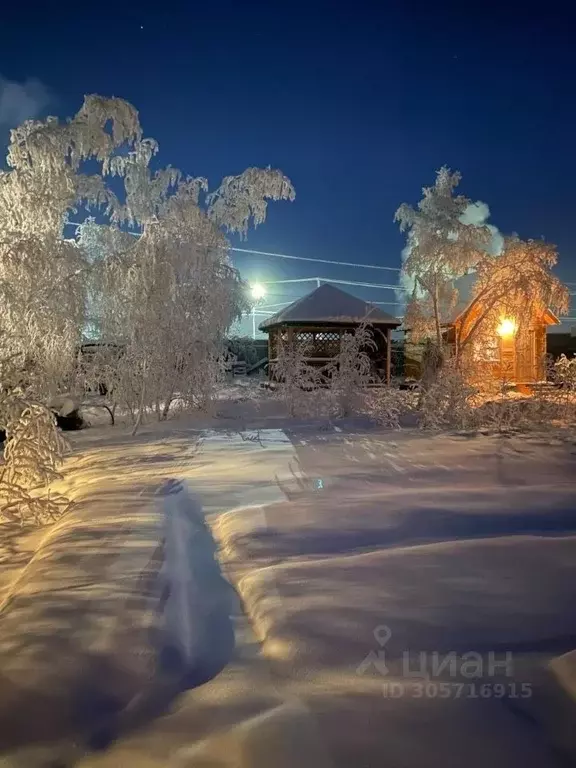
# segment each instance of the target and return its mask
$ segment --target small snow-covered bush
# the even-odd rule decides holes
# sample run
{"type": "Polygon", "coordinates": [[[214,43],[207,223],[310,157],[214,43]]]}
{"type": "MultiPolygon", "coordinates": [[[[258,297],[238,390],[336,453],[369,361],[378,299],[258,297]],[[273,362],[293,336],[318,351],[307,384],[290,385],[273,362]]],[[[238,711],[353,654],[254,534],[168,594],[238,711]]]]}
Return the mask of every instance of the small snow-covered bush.
{"type": "Polygon", "coordinates": [[[386,428],[395,429],[401,429],[401,418],[411,412],[414,407],[414,400],[413,393],[403,390],[392,384],[368,391],[366,398],[366,412],[372,419],[386,428]]]}
{"type": "Polygon", "coordinates": [[[20,356],[11,355],[0,360],[0,428],[5,432],[4,455],[0,463],[0,517],[27,523],[41,524],[55,520],[63,514],[69,506],[69,501],[61,496],[42,492],[41,489],[59,477],[57,469],[67,445],[56,426],[54,415],[47,407],[35,400],[21,383],[21,367],[17,364],[20,356]]]}
{"type": "Polygon", "coordinates": [[[342,334],[340,342],[340,352],[327,369],[327,376],[336,415],[342,417],[364,410],[367,389],[372,380],[372,369],[370,351],[376,349],[371,328],[364,323],[356,328],[354,332],[342,334]]]}
{"type": "Polygon", "coordinates": [[[306,416],[310,418],[338,418],[366,411],[368,387],[372,380],[372,367],[369,351],[376,347],[371,330],[365,323],[352,332],[343,333],[340,340],[340,351],[329,363],[323,366],[313,364],[312,349],[309,343],[294,341],[280,341],[276,360],[272,365],[272,376],[278,383],[278,393],[285,405],[290,416],[306,416]]]}
{"type": "Polygon", "coordinates": [[[561,387],[572,391],[576,391],[576,354],[569,359],[565,354],[561,354],[559,358],[552,364],[552,375],[553,381],[561,387]]]}
{"type": "Polygon", "coordinates": [[[447,359],[443,364],[436,376],[421,393],[420,404],[420,426],[425,429],[440,429],[444,428],[463,429],[468,429],[474,426],[476,421],[475,411],[471,402],[471,398],[475,390],[466,380],[454,359],[447,359]]]}
{"type": "Polygon", "coordinates": [[[272,374],[278,385],[278,395],[290,417],[302,417],[317,418],[323,415],[329,415],[330,403],[330,394],[326,387],[326,380],[323,369],[318,366],[310,364],[309,357],[311,350],[308,344],[295,341],[292,343],[280,342],[278,347],[276,360],[272,365],[272,374]]]}

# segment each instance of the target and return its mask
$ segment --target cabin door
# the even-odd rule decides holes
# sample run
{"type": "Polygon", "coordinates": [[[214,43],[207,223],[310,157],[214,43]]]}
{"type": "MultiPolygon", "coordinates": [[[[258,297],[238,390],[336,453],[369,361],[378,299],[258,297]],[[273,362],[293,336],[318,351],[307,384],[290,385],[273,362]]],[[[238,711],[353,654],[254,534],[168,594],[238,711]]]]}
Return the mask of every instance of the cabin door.
{"type": "Polygon", "coordinates": [[[501,364],[500,377],[507,382],[513,382],[516,378],[516,358],[515,339],[511,334],[510,336],[501,337],[500,342],[500,366],[501,364]]]}
{"type": "Polygon", "coordinates": [[[521,382],[530,382],[536,379],[536,363],[535,346],[535,334],[534,330],[527,330],[519,333],[516,343],[516,381],[521,382]]]}

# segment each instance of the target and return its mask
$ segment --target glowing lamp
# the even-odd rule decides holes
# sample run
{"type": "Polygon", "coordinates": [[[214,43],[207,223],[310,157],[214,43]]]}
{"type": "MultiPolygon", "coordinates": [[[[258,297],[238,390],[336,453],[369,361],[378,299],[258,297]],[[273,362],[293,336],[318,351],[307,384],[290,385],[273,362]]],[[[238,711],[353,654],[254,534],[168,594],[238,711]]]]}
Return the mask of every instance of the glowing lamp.
{"type": "Polygon", "coordinates": [[[502,337],[509,337],[515,334],[516,329],[516,325],[513,319],[508,318],[504,318],[500,323],[497,329],[498,335],[502,337]]]}
{"type": "Polygon", "coordinates": [[[263,285],[256,283],[251,286],[251,294],[254,299],[259,300],[263,298],[266,294],[266,289],[263,285]]]}

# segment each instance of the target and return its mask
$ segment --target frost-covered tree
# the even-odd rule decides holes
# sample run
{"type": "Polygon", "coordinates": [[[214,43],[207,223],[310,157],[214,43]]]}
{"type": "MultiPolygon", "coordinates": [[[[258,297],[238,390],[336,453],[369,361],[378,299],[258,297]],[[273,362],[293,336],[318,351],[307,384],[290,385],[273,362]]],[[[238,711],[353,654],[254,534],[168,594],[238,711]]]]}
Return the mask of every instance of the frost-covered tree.
{"type": "Polygon", "coordinates": [[[163,418],[176,395],[185,404],[204,402],[220,365],[222,334],[244,306],[241,282],[229,259],[225,230],[245,236],[249,226],[264,222],[268,200],[293,199],[295,193],[288,179],[277,170],[252,168],[237,176],[227,177],[213,194],[208,194],[206,180],[186,177],[172,167],[152,172],[150,165],[159,148],[154,140],[143,138],[136,109],[123,100],[89,96],[76,116],[63,124],[53,117],[43,121],[29,121],[13,132],[8,154],[9,171],[0,174],[0,327],[6,330],[11,351],[23,352],[29,365],[41,374],[38,379],[49,394],[70,385],[70,373],[76,366],[76,348],[87,329],[92,337],[120,343],[126,352],[117,359],[124,370],[115,377],[115,390],[140,415],[153,406],[163,418]],[[79,228],[76,240],[64,239],[64,225],[72,212],[76,220],[92,210],[98,221],[87,219],[79,228]]]}
{"type": "Polygon", "coordinates": [[[148,168],[149,156],[135,152],[118,162],[129,189],[126,204],[128,214],[141,230],[140,237],[126,241],[120,232],[89,223],[81,228],[80,242],[95,253],[92,291],[94,322],[106,339],[121,344],[125,350],[120,360],[125,374],[117,379],[116,393],[139,423],[147,410],[154,409],[161,419],[166,419],[171,404],[176,400],[185,407],[206,407],[222,369],[224,333],[247,307],[244,287],[228,256],[229,244],[221,229],[245,234],[250,223],[258,224],[264,220],[268,199],[292,199],[294,194],[290,182],[279,171],[250,169],[239,176],[226,178],[216,191],[201,199],[207,188],[205,180],[185,178],[173,171],[151,174],[148,168]]]}
{"type": "Polygon", "coordinates": [[[409,331],[412,340],[428,339],[430,377],[424,377],[423,390],[433,381],[442,367],[444,358],[443,327],[454,321],[454,311],[459,298],[457,286],[458,278],[473,272],[472,290],[459,316],[454,347],[458,367],[473,362],[477,349],[484,349],[497,339],[496,329],[503,317],[513,317],[519,335],[527,329],[537,313],[549,308],[556,312],[565,312],[568,307],[568,292],[552,271],[557,259],[555,247],[543,241],[524,241],[516,236],[500,239],[497,253],[492,247],[493,228],[468,213],[474,207],[466,197],[454,193],[461,176],[443,167],[438,173],[435,186],[424,189],[424,196],[416,210],[404,204],[395,214],[402,230],[408,233],[408,254],[403,269],[414,281],[414,290],[406,308],[404,324],[409,331]]]}
{"type": "Polygon", "coordinates": [[[74,242],[64,238],[64,226],[70,212],[77,208],[103,208],[115,216],[119,210],[118,201],[104,182],[113,154],[127,142],[139,141],[140,129],[136,110],[125,101],[89,95],[76,116],[64,124],[52,117],[44,121],[28,121],[12,131],[7,160],[9,170],[0,172],[0,330],[5,331],[5,345],[9,353],[19,352],[24,355],[27,366],[38,373],[37,384],[46,392],[55,391],[73,363],[75,346],[81,338],[84,322],[87,265],[82,251],[74,242]],[[87,161],[97,167],[100,172],[84,174],[87,161]]]}
{"type": "MultiPolygon", "coordinates": [[[[7,426],[9,445],[5,455],[14,457],[19,446],[37,441],[26,462],[39,468],[29,476],[49,478],[43,467],[55,465],[59,452],[51,416],[40,410],[51,396],[79,383],[101,381],[134,415],[136,426],[152,407],[163,419],[175,398],[185,405],[206,403],[221,366],[223,333],[244,306],[241,280],[229,261],[226,230],[245,236],[249,226],[263,223],[268,200],[293,199],[295,193],[288,179],[277,170],[252,168],[237,176],[227,177],[210,196],[205,179],[187,178],[174,168],[152,171],[150,165],[158,149],[155,141],[143,138],[137,110],[125,100],[88,96],[79,112],[65,123],[52,116],[44,121],[29,121],[12,131],[7,160],[9,169],[0,173],[0,360],[17,360],[25,399],[14,389],[6,393],[2,423],[7,426]],[[116,343],[118,353],[95,356],[90,372],[78,357],[78,345],[86,331],[92,338],[116,343]],[[65,238],[65,226],[71,214],[81,220],[76,239],[65,238]],[[50,455],[40,460],[44,448],[50,455]]],[[[16,486],[3,469],[3,482],[15,499],[16,486]]]]}
{"type": "Polygon", "coordinates": [[[46,407],[47,398],[59,391],[70,377],[74,365],[75,347],[81,338],[85,313],[85,278],[87,267],[82,251],[77,244],[64,238],[64,226],[69,212],[77,207],[115,208],[114,197],[105,187],[101,172],[91,176],[83,172],[86,161],[104,169],[117,148],[139,136],[137,112],[122,100],[88,97],[77,115],[65,124],[52,117],[44,121],[29,121],[12,131],[7,158],[8,170],[0,172],[0,426],[7,433],[0,476],[0,508],[3,515],[43,521],[55,518],[66,506],[66,500],[38,495],[38,486],[45,485],[56,476],[56,468],[62,456],[63,444],[51,413],[46,407]]]}
{"type": "Polygon", "coordinates": [[[471,200],[454,192],[461,179],[460,174],[443,167],[438,171],[434,186],[423,188],[423,196],[416,209],[407,204],[402,204],[395,213],[395,221],[399,222],[401,231],[407,233],[407,247],[409,252],[403,267],[404,272],[413,280],[414,290],[406,308],[405,323],[415,340],[431,336],[440,350],[442,346],[442,326],[458,298],[452,282],[474,267],[489,245],[491,233],[488,227],[468,221],[464,213],[471,205],[471,200]]]}

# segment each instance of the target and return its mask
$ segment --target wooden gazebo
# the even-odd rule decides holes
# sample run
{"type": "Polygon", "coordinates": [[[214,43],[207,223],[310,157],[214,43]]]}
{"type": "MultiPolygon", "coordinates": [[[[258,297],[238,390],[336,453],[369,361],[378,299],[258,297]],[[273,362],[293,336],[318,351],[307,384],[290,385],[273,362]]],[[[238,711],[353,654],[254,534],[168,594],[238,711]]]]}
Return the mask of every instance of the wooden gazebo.
{"type": "Polygon", "coordinates": [[[400,325],[401,321],[370,304],[326,282],[305,297],[296,301],[259,324],[260,330],[268,333],[269,369],[271,376],[280,343],[290,344],[305,343],[310,350],[308,362],[317,365],[326,365],[339,354],[341,337],[365,322],[371,326],[376,348],[368,350],[373,363],[374,379],[389,384],[391,364],[391,332],[400,325]]]}

